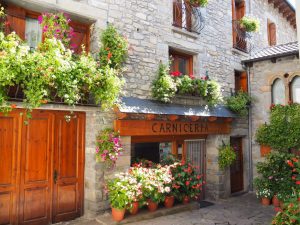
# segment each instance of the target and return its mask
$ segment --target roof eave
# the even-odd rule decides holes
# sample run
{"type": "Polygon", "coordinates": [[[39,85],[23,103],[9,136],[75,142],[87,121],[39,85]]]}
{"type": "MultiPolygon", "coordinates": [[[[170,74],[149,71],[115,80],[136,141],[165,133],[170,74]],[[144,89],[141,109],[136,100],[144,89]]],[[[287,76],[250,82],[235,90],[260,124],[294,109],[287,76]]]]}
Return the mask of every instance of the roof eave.
{"type": "Polygon", "coordinates": [[[289,56],[293,55],[297,55],[299,54],[299,50],[295,50],[297,51],[293,51],[285,53],[273,55],[252,59],[244,60],[241,62],[245,64],[250,63],[262,61],[273,59],[275,58],[275,59],[289,56]]]}

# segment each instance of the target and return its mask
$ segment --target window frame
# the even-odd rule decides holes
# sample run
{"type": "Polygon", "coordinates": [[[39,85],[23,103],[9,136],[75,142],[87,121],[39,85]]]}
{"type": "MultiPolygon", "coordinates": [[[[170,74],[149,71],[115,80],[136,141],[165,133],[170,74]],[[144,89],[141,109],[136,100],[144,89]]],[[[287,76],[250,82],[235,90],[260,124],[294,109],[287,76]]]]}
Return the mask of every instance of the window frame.
{"type": "Polygon", "coordinates": [[[234,72],[235,78],[235,93],[236,93],[241,90],[245,92],[246,93],[248,93],[249,89],[248,84],[248,79],[247,72],[245,71],[239,71],[235,70],[234,72]],[[243,79],[245,79],[245,80],[243,83],[243,79]]]}
{"type": "Polygon", "coordinates": [[[277,27],[275,23],[268,19],[267,26],[268,43],[269,46],[273,46],[277,44],[277,27]],[[275,35],[273,38],[272,34],[273,35],[271,32],[271,29],[275,29],[274,30],[275,33],[273,34],[275,35]],[[272,28],[271,27],[271,26],[275,26],[272,28]]]}
{"type": "Polygon", "coordinates": [[[293,90],[294,92],[292,85],[293,87],[293,83],[294,83],[296,79],[300,79],[300,75],[297,75],[293,77],[289,84],[289,101],[293,103],[297,103],[300,104],[300,102],[294,102],[293,95],[293,90]]]}
{"type": "Polygon", "coordinates": [[[180,58],[184,58],[187,61],[186,66],[186,71],[188,71],[188,73],[182,75],[193,75],[194,70],[193,65],[193,55],[191,55],[184,53],[179,52],[175,50],[169,50],[169,56],[172,60],[172,66],[170,68],[170,72],[178,72],[176,71],[182,72],[180,71],[179,70],[179,63],[178,59],[180,58]],[[175,63],[175,67],[176,67],[175,71],[173,71],[173,63],[175,63]]]}
{"type": "Polygon", "coordinates": [[[286,88],[284,80],[281,79],[281,78],[277,78],[273,80],[271,87],[271,100],[272,104],[286,104],[286,98],[287,100],[286,92],[286,88]],[[280,103],[275,103],[274,100],[275,100],[274,97],[274,86],[277,81],[281,81],[284,87],[283,95],[284,99],[284,102],[280,103]]]}

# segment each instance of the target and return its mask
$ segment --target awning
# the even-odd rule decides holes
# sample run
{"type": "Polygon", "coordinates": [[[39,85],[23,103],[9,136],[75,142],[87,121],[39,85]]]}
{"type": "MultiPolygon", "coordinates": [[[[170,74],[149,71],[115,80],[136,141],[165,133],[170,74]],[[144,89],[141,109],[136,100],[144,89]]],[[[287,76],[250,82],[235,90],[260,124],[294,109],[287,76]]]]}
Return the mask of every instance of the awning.
{"type": "Polygon", "coordinates": [[[120,105],[118,110],[122,113],[150,114],[167,115],[190,116],[209,117],[213,117],[232,118],[237,116],[224,106],[223,105],[219,105],[212,107],[205,105],[194,106],[190,105],[168,104],[163,103],[153,100],[136,98],[132,97],[123,97],[120,105]]]}

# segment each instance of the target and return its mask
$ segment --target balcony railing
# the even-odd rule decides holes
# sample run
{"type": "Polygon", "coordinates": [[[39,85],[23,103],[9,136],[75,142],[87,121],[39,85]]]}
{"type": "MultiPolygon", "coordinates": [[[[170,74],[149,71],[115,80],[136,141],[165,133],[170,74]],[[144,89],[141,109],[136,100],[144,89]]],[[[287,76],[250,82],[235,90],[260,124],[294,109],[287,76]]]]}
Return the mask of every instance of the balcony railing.
{"type": "Polygon", "coordinates": [[[252,36],[251,33],[247,32],[243,29],[240,26],[240,25],[239,21],[235,20],[232,21],[233,27],[233,47],[237,49],[246,53],[250,53],[253,48],[252,40],[252,36]]]}
{"type": "Polygon", "coordinates": [[[199,7],[195,7],[190,4],[185,0],[173,0],[173,26],[183,29],[187,30],[187,31],[199,34],[204,27],[204,19],[202,15],[201,14],[201,10],[199,7]]]}

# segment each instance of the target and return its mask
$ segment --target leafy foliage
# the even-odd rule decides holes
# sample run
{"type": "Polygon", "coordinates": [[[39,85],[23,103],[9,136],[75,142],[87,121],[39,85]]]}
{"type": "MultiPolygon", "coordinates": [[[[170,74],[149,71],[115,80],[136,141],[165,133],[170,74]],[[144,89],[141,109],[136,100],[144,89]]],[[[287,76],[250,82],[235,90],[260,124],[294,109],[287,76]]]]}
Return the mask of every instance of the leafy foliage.
{"type": "Polygon", "coordinates": [[[239,20],[241,28],[243,28],[248,32],[258,32],[260,28],[260,21],[258,19],[252,18],[248,16],[244,16],[240,21],[239,20]]]}
{"type": "Polygon", "coordinates": [[[240,116],[244,116],[248,115],[248,107],[251,102],[252,99],[251,98],[246,92],[242,91],[238,91],[235,95],[225,98],[225,103],[228,108],[234,112],[240,115],[240,116]]]}
{"type": "Polygon", "coordinates": [[[188,1],[192,4],[195,4],[201,7],[205,7],[208,3],[208,0],[190,0],[188,1]]]}
{"type": "Polygon", "coordinates": [[[292,104],[284,106],[280,105],[272,106],[271,110],[270,119],[270,123],[262,125],[258,128],[256,135],[256,139],[258,143],[270,146],[273,150],[284,151],[286,152],[292,149],[300,149],[300,104],[292,104]]]}
{"type": "Polygon", "coordinates": [[[230,166],[235,161],[237,156],[236,155],[235,151],[234,151],[233,147],[228,144],[223,144],[223,145],[219,147],[219,153],[218,162],[221,169],[224,169],[230,166]]]}
{"type": "Polygon", "coordinates": [[[111,25],[108,25],[107,29],[101,34],[101,47],[99,53],[99,55],[101,67],[104,67],[108,65],[112,68],[116,69],[120,69],[125,61],[127,56],[128,48],[128,44],[126,39],[118,33],[115,27],[111,25]]]}
{"type": "Polygon", "coordinates": [[[272,192],[271,183],[268,179],[264,179],[256,178],[255,177],[254,184],[256,191],[256,196],[259,198],[266,198],[270,199],[272,198],[274,193],[272,192]]]}
{"type": "Polygon", "coordinates": [[[169,68],[165,65],[161,63],[159,66],[158,75],[157,79],[153,81],[152,86],[152,94],[154,98],[165,103],[171,102],[171,99],[175,96],[177,89],[176,85],[174,81],[168,73],[169,72],[169,68]]]}

